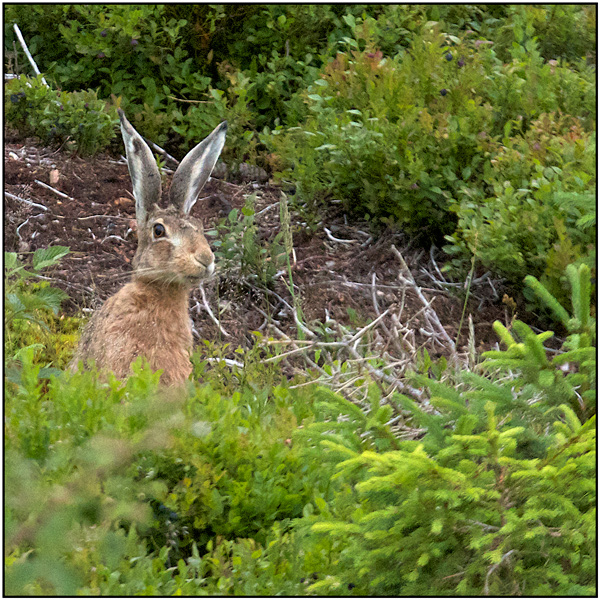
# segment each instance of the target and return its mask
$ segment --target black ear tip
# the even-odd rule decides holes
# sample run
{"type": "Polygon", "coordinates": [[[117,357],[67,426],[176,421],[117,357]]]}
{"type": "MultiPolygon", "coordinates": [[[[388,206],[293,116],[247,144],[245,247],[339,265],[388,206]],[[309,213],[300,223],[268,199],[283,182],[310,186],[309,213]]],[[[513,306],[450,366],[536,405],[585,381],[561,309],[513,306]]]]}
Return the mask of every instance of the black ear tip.
{"type": "Polygon", "coordinates": [[[227,132],[228,125],[227,121],[223,121],[219,126],[219,131],[227,132]]]}
{"type": "Polygon", "coordinates": [[[130,133],[131,126],[125,115],[124,111],[123,110],[119,108],[117,110],[119,117],[121,126],[130,133]]]}

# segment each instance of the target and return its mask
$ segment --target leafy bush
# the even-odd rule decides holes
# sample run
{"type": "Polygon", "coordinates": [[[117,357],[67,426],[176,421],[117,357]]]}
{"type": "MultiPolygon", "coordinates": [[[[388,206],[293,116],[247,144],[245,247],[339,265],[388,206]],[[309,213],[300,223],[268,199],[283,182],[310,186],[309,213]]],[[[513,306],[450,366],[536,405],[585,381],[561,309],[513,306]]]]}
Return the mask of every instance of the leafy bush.
{"type": "Polygon", "coordinates": [[[490,268],[513,282],[520,282],[528,273],[543,277],[554,293],[563,300],[568,294],[561,280],[567,264],[581,260],[593,268],[595,262],[595,159],[595,134],[584,131],[578,119],[544,114],[534,121],[524,136],[506,137],[502,140],[485,142],[485,151],[492,159],[484,165],[485,188],[464,188],[461,193],[461,201],[452,207],[459,219],[456,232],[447,238],[452,244],[445,249],[450,253],[474,254],[486,268],[490,268]]]}
{"type": "Polygon", "coordinates": [[[113,378],[102,382],[93,371],[52,377],[48,385],[41,385],[32,352],[25,352],[21,388],[7,388],[6,408],[7,496],[8,589],[16,593],[75,594],[77,589],[102,590],[175,592],[178,586],[192,593],[233,588],[275,590],[278,580],[294,576],[283,584],[286,589],[297,589],[300,584],[290,563],[298,564],[298,555],[286,533],[292,519],[299,517],[317,489],[327,487],[328,472],[304,465],[290,437],[297,424],[310,412],[311,394],[274,387],[271,391],[243,386],[226,399],[207,384],[192,391],[187,400],[157,390],[158,376],[139,364],[124,386],[113,378]],[[210,558],[214,554],[232,560],[234,577],[223,580],[227,566],[210,558]],[[51,547],[48,540],[60,529],[62,542],[51,547]],[[240,583],[239,574],[254,572],[254,576],[240,583]],[[177,564],[178,577],[174,582],[169,570],[177,564]],[[269,549],[275,539],[284,546],[269,549]],[[250,537],[234,544],[230,539],[250,537]],[[239,555],[250,561],[241,565],[239,555]],[[34,532],[27,524],[36,521],[34,532]],[[196,573],[194,580],[185,574],[196,573]]]}
{"type": "Polygon", "coordinates": [[[235,278],[240,284],[246,278],[263,287],[267,287],[271,285],[277,272],[285,263],[285,250],[282,239],[283,233],[279,233],[265,246],[260,238],[255,218],[255,208],[256,195],[250,195],[246,199],[244,207],[239,211],[235,209],[231,210],[226,219],[219,223],[216,229],[208,231],[205,234],[216,239],[211,244],[216,248],[215,254],[220,266],[220,270],[225,276],[235,278]]]}
{"type": "Polygon", "coordinates": [[[96,92],[91,90],[80,92],[57,92],[43,84],[40,76],[34,79],[22,76],[5,84],[5,116],[8,123],[14,127],[19,128],[23,133],[37,136],[47,143],[55,144],[68,142],[70,148],[83,154],[95,154],[104,149],[115,136],[115,127],[118,120],[115,107],[107,106],[106,102],[98,99],[96,92]]]}
{"type": "Polygon", "coordinates": [[[516,320],[510,332],[497,322],[495,328],[508,350],[489,352],[481,366],[486,373],[444,371],[444,381],[414,374],[415,384],[428,391],[429,398],[418,403],[397,393],[383,401],[376,385],[369,389],[370,408],[366,411],[333,392],[313,386],[291,386],[264,345],[239,354],[244,365],[223,378],[224,366],[214,369],[202,349],[194,358],[194,374],[204,383],[192,382],[184,395],[159,389],[158,376],[139,360],[127,382],[98,378],[95,372],[55,375],[42,384],[33,350],[23,351],[21,386],[7,386],[5,416],[6,480],[6,592],[39,595],[291,594],[382,595],[474,594],[587,595],[593,592],[595,572],[595,486],[596,324],[591,315],[590,270],[583,265],[566,270],[572,291],[572,313],[567,312],[538,280],[527,279],[533,290],[569,331],[563,349],[550,360],[543,345],[553,332],[536,333],[516,320]]]}
{"type": "Polygon", "coordinates": [[[37,249],[32,256],[32,266],[33,272],[27,271],[15,252],[4,252],[4,264],[6,319],[6,325],[10,327],[17,320],[33,321],[42,326],[44,325],[37,315],[37,311],[41,309],[51,309],[56,315],[62,301],[68,297],[63,291],[52,287],[45,287],[40,290],[31,290],[27,288],[27,284],[40,275],[42,270],[53,266],[69,252],[69,248],[62,246],[53,246],[46,249],[37,249]]]}
{"type": "MultiPolygon", "coordinates": [[[[462,269],[474,254],[484,266],[517,283],[528,273],[541,276],[556,294],[567,294],[561,274],[570,261],[594,262],[589,240],[594,222],[584,216],[582,236],[571,224],[596,191],[593,158],[596,96],[593,64],[594,14],[588,7],[319,5],[277,6],[94,6],[36,7],[27,11],[15,5],[9,9],[4,45],[9,48],[13,34],[8,22],[18,20],[34,52],[45,45],[39,60],[48,77],[67,89],[97,87],[99,95],[121,103],[140,132],[159,142],[178,144],[182,154],[225,118],[230,125],[224,160],[256,162],[283,173],[297,188],[296,201],[315,223],[329,201],[340,201],[347,212],[371,218],[376,229],[390,221],[412,233],[437,242],[450,235],[448,250],[462,269]],[[532,191],[541,169],[558,168],[548,180],[551,191],[532,191]],[[521,229],[514,220],[524,204],[527,226],[521,229]],[[49,28],[48,19],[67,24],[49,28]]],[[[74,139],[90,153],[104,146],[113,135],[112,125],[81,109],[82,100],[72,95],[73,111],[63,102],[55,103],[37,86],[29,93],[37,103],[23,97],[22,83],[16,85],[6,112],[9,122],[31,125],[43,138],[74,139]]]]}
{"type": "Polygon", "coordinates": [[[285,160],[288,167],[285,176],[298,182],[298,200],[317,206],[326,198],[341,200],[346,210],[357,215],[375,218],[390,217],[398,224],[414,233],[425,229],[435,235],[441,230],[452,231],[452,222],[446,218],[449,205],[464,182],[476,171],[483,159],[478,153],[479,133],[489,128],[492,112],[472,90],[482,88],[484,74],[476,58],[465,63],[462,57],[468,51],[463,46],[449,47],[458,38],[448,37],[431,30],[415,40],[409,51],[400,58],[388,59],[371,46],[371,24],[367,21],[355,30],[357,39],[347,39],[348,48],[326,67],[321,78],[309,88],[306,100],[311,113],[303,127],[274,133],[272,144],[285,160]],[[366,40],[366,50],[359,50],[359,40],[366,40]]]}
{"type": "Polygon", "coordinates": [[[501,24],[496,34],[498,52],[505,58],[509,54],[514,37],[526,36],[530,39],[537,38],[542,56],[547,60],[563,58],[571,62],[586,58],[594,52],[591,42],[595,34],[596,27],[595,16],[590,6],[560,5],[555,5],[547,7],[530,5],[506,5],[506,20],[501,24]]]}
{"type": "Polygon", "coordinates": [[[7,377],[18,384],[18,376],[19,355],[27,348],[37,352],[37,358],[45,365],[41,374],[47,374],[52,372],[50,365],[61,368],[65,367],[73,350],[79,325],[79,320],[58,315],[61,304],[67,298],[67,294],[61,290],[52,286],[46,281],[39,281],[42,272],[54,266],[69,252],[68,248],[61,246],[54,246],[44,249],[38,249],[32,254],[31,271],[19,260],[17,253],[4,252],[4,268],[5,338],[4,351],[8,366],[7,377]]]}
{"type": "MultiPolygon", "coordinates": [[[[274,122],[288,111],[287,104],[302,106],[293,96],[300,87],[304,87],[317,67],[309,64],[317,60],[322,37],[335,26],[337,9],[328,7],[212,6],[104,6],[72,5],[49,9],[38,6],[27,12],[16,6],[7,15],[4,45],[12,51],[12,21],[18,22],[40,67],[48,79],[70,91],[86,88],[96,88],[101,98],[120,97],[122,107],[138,130],[158,143],[171,140],[180,145],[182,153],[209,133],[219,121],[226,119],[231,123],[224,156],[238,162],[254,155],[248,148],[254,131],[274,122]],[[296,34],[305,27],[312,32],[315,47],[306,46],[306,36],[296,34]],[[272,49],[264,51],[267,39],[272,49]]],[[[19,65],[26,59],[20,54],[19,65]]]]}
{"type": "Polygon", "coordinates": [[[281,177],[297,184],[296,203],[317,215],[331,202],[340,202],[348,213],[385,222],[390,220],[406,231],[439,241],[443,234],[450,243],[445,250],[458,258],[454,265],[465,265],[473,254],[484,266],[518,284],[527,273],[543,276],[555,294],[566,296],[562,275],[568,263],[580,260],[591,266],[595,260],[593,202],[595,190],[594,80],[590,70],[578,71],[544,62],[534,40],[516,32],[508,65],[499,61],[493,46],[466,33],[462,39],[425,26],[421,35],[414,35],[410,48],[389,59],[373,46],[378,24],[368,19],[354,23],[355,39],[345,39],[346,49],[330,62],[304,96],[310,113],[303,126],[277,129],[265,140],[284,161],[281,177]]]}

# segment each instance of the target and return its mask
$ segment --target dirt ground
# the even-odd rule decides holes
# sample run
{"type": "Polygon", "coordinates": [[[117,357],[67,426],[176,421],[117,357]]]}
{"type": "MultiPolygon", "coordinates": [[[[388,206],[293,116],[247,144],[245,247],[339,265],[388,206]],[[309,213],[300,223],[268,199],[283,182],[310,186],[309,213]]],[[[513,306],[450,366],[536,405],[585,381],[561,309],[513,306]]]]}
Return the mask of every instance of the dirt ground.
{"type": "MultiPolygon", "coordinates": [[[[122,157],[103,155],[85,159],[56,149],[46,148],[34,139],[19,139],[17,132],[5,131],[4,212],[4,245],[6,251],[15,251],[24,256],[40,248],[58,244],[68,246],[72,252],[48,276],[71,297],[63,306],[66,314],[90,313],[125,283],[136,248],[135,209],[126,162],[122,157]]],[[[409,239],[400,233],[387,233],[374,240],[365,224],[347,224],[344,216],[333,206],[321,229],[311,235],[292,212],[295,259],[292,269],[294,284],[307,322],[318,320],[323,322],[330,316],[343,325],[364,325],[389,307],[403,302],[402,319],[417,315],[412,321],[418,339],[422,301],[399,281],[400,264],[392,249],[392,244],[401,250],[414,278],[428,300],[435,299],[432,305],[450,337],[455,338],[463,309],[464,293],[457,282],[444,284],[438,270],[443,264],[443,252],[413,248],[409,239]]],[[[229,336],[225,338],[207,312],[199,289],[193,290],[190,305],[197,338],[229,341],[232,349],[252,343],[251,331],[267,327],[266,317],[261,313],[261,299],[250,289],[234,284],[217,266],[217,276],[204,284],[207,302],[229,336]]],[[[248,194],[257,193],[256,213],[261,237],[267,244],[279,230],[279,209],[280,189],[271,182],[228,180],[214,177],[207,184],[193,210],[194,216],[203,219],[206,229],[212,228],[234,208],[241,208],[248,194]]],[[[498,341],[491,327],[495,319],[505,322],[509,316],[501,298],[506,291],[500,281],[485,277],[472,287],[467,313],[473,316],[477,350],[487,350],[498,341]]],[[[298,337],[291,310],[281,300],[273,314],[278,328],[292,338],[298,337]]],[[[274,291],[290,303],[290,295],[282,278],[274,283],[274,291]]],[[[467,342],[466,320],[458,344],[459,348],[467,342]]],[[[433,344],[428,350],[435,355],[437,350],[433,344]]]]}

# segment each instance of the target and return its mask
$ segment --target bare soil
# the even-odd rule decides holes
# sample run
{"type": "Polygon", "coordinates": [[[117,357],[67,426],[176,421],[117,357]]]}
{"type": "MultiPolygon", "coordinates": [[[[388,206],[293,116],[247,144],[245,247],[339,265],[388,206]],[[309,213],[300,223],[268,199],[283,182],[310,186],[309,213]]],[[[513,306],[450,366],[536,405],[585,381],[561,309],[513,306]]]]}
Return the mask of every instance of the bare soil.
{"type": "MultiPolygon", "coordinates": [[[[71,297],[63,306],[66,314],[90,313],[125,283],[136,248],[135,209],[126,162],[122,157],[105,155],[83,158],[41,145],[35,139],[21,139],[16,132],[5,131],[4,191],[21,199],[17,200],[5,195],[4,214],[4,250],[18,252],[23,258],[39,248],[58,244],[68,246],[71,252],[48,276],[71,297]]],[[[364,223],[348,224],[344,215],[334,204],[317,232],[310,232],[292,211],[295,260],[292,267],[294,286],[307,322],[322,321],[332,316],[339,324],[358,326],[365,324],[392,305],[402,306],[402,318],[413,319],[413,328],[432,354],[436,355],[436,347],[419,328],[423,302],[399,281],[400,263],[390,247],[394,244],[401,251],[416,281],[432,305],[450,337],[456,339],[464,302],[464,290],[459,286],[445,285],[437,269],[442,267],[443,253],[435,249],[430,252],[413,247],[409,238],[400,233],[387,232],[375,239],[364,223]]],[[[267,327],[264,299],[250,288],[237,284],[224,272],[204,284],[208,304],[229,336],[225,338],[207,312],[199,290],[193,290],[190,301],[191,313],[198,338],[229,341],[232,348],[251,345],[254,338],[249,332],[267,327]]],[[[192,213],[203,220],[206,228],[212,228],[234,208],[241,208],[248,194],[257,193],[256,213],[261,237],[267,244],[280,229],[278,202],[282,191],[272,183],[219,179],[214,177],[207,183],[192,213]]],[[[506,291],[498,280],[485,279],[472,287],[466,313],[472,315],[478,351],[489,349],[498,341],[491,327],[495,319],[505,322],[509,316],[501,298],[506,291]]],[[[292,338],[297,338],[296,324],[290,311],[281,300],[272,314],[278,328],[292,338]]],[[[291,303],[290,295],[283,278],[274,282],[273,291],[291,303]]],[[[467,343],[466,318],[459,339],[459,348],[467,343]]]]}

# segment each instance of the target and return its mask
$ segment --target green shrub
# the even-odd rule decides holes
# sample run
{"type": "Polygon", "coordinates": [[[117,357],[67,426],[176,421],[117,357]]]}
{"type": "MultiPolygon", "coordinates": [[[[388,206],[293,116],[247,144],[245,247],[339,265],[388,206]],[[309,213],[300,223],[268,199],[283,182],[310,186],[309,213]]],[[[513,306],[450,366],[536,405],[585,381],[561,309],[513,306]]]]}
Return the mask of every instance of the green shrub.
{"type": "Polygon", "coordinates": [[[471,253],[484,265],[515,283],[521,281],[528,273],[541,277],[562,300],[568,293],[562,282],[566,265],[581,260],[591,267],[595,264],[595,134],[586,132],[578,119],[553,114],[543,115],[532,123],[525,135],[484,142],[486,154],[494,157],[485,164],[483,177],[487,186],[482,188],[465,187],[461,193],[461,200],[451,208],[459,216],[456,232],[446,238],[452,243],[445,249],[450,253],[465,256],[471,253]]]}
{"type": "Polygon", "coordinates": [[[264,139],[283,160],[281,177],[297,184],[296,202],[315,216],[330,202],[340,202],[347,213],[385,222],[390,220],[408,232],[437,240],[443,235],[452,243],[445,248],[450,255],[458,255],[457,265],[466,264],[473,254],[486,267],[516,283],[529,273],[544,277],[558,295],[565,266],[576,260],[592,265],[595,259],[593,203],[595,188],[594,80],[589,70],[578,72],[563,65],[545,63],[534,41],[516,32],[509,64],[499,61],[493,46],[466,33],[461,39],[426,25],[420,35],[414,35],[409,49],[390,59],[373,46],[379,24],[370,19],[355,22],[354,39],[345,38],[346,49],[327,65],[305,96],[310,114],[302,126],[278,129],[264,139]]]}
{"type": "Polygon", "coordinates": [[[489,79],[485,94],[494,108],[494,133],[503,131],[508,122],[518,120],[523,132],[527,130],[530,122],[538,118],[542,113],[561,112],[576,117],[583,118],[587,130],[594,129],[594,108],[596,101],[595,82],[595,73],[593,68],[584,66],[576,71],[568,62],[545,60],[539,49],[539,42],[533,35],[532,24],[510,29],[511,41],[509,48],[509,56],[503,59],[499,56],[503,53],[491,42],[485,66],[489,79]]]}
{"type": "Polygon", "coordinates": [[[39,136],[43,142],[54,144],[68,142],[69,148],[82,154],[95,154],[104,149],[114,137],[118,120],[115,107],[109,106],[103,101],[98,99],[96,92],[91,90],[79,92],[62,92],[53,90],[42,83],[41,77],[33,78],[22,76],[5,84],[5,115],[7,123],[27,134],[39,136]]]}
{"type": "MultiPolygon", "coordinates": [[[[16,6],[8,11],[5,32],[5,47],[12,51],[12,22],[17,22],[47,79],[70,91],[86,88],[96,89],[100,97],[120,97],[122,107],[141,133],[162,145],[170,140],[181,145],[182,152],[207,135],[220,120],[231,121],[225,156],[238,161],[252,157],[252,132],[267,125],[271,127],[287,113],[291,117],[303,105],[294,94],[314,76],[322,41],[339,20],[340,9],[321,6],[278,7],[274,6],[141,6],[71,5],[57,8],[36,6],[30,12],[16,6]],[[307,40],[306,31],[311,31],[311,40],[307,40]],[[173,136],[173,130],[183,138],[173,136]]],[[[19,53],[19,65],[25,64],[25,57],[19,53]]]]}
{"type": "Polygon", "coordinates": [[[312,518],[312,531],[322,540],[334,538],[340,544],[326,576],[308,589],[317,594],[354,592],[363,595],[587,595],[593,593],[595,583],[595,324],[590,315],[589,269],[570,267],[574,314],[572,318],[538,282],[532,281],[534,289],[569,327],[570,334],[561,353],[549,361],[542,343],[553,335],[551,331],[536,335],[523,323],[515,322],[514,328],[524,342],[518,342],[497,322],[495,327],[508,350],[487,353],[481,367],[493,373],[492,379],[469,372],[459,373],[455,382],[436,382],[424,376],[416,377],[417,383],[429,389],[430,407],[398,395],[389,401],[406,409],[407,425],[422,432],[418,439],[398,442],[398,449],[382,452],[359,450],[350,436],[320,442],[322,455],[337,463],[336,479],[342,486],[332,502],[312,518]],[[568,363],[570,373],[561,368],[568,363]]]}
{"type": "Polygon", "coordinates": [[[9,389],[6,398],[6,440],[8,484],[7,511],[8,589],[15,593],[75,594],[77,589],[172,593],[181,585],[192,594],[202,590],[243,589],[274,590],[282,579],[285,590],[299,588],[297,547],[286,533],[292,519],[299,517],[317,489],[326,489],[329,472],[304,465],[291,439],[296,425],[310,413],[311,394],[305,389],[300,393],[277,387],[271,391],[245,386],[226,399],[208,385],[196,388],[186,400],[157,390],[158,376],[139,364],[124,386],[113,378],[102,382],[93,371],[52,377],[48,384],[40,385],[32,353],[24,353],[22,387],[9,389]],[[210,557],[213,548],[233,566],[234,578],[223,580],[230,568],[210,557]],[[62,542],[51,548],[48,540],[60,529],[62,542]],[[240,573],[254,573],[241,583],[240,573]],[[175,582],[169,569],[178,568],[175,582]],[[191,582],[186,574],[198,573],[191,582]],[[198,548],[206,555],[199,561],[198,548]]]}
{"type": "Polygon", "coordinates": [[[282,231],[275,235],[266,247],[260,238],[255,216],[255,207],[256,195],[249,195],[242,210],[235,209],[231,210],[227,217],[218,224],[216,229],[208,231],[206,235],[216,237],[212,244],[215,248],[215,254],[220,266],[220,270],[224,276],[231,277],[241,284],[246,279],[262,287],[269,287],[278,271],[284,266],[286,256],[282,238],[282,231]]]}
{"type": "Polygon", "coordinates": [[[318,490],[326,487],[327,473],[308,468],[290,441],[297,422],[294,414],[298,409],[290,410],[293,401],[300,403],[306,399],[282,389],[236,392],[226,401],[208,387],[198,391],[190,406],[194,424],[189,432],[181,432],[172,450],[157,460],[148,456],[144,470],[152,470],[167,482],[170,491],[163,504],[176,514],[180,525],[188,527],[189,535],[180,538],[177,549],[186,556],[185,548],[194,542],[202,547],[216,534],[228,539],[251,537],[261,544],[265,544],[265,534],[276,521],[282,525],[301,516],[304,507],[318,490]]]}
{"type": "Polygon", "coordinates": [[[547,60],[562,58],[573,63],[594,53],[593,43],[597,25],[594,13],[589,5],[554,5],[550,6],[532,5],[506,5],[506,17],[495,32],[496,46],[500,55],[504,60],[509,55],[514,38],[524,36],[537,39],[542,56],[547,60]]]}
{"type": "Polygon", "coordinates": [[[6,590],[15,595],[251,594],[422,595],[474,594],[587,595],[593,592],[595,569],[595,485],[596,323],[592,316],[590,270],[584,265],[567,267],[573,311],[567,312],[538,280],[527,278],[533,291],[569,332],[563,348],[549,360],[543,344],[553,332],[536,333],[516,320],[510,332],[498,323],[494,326],[507,350],[487,353],[481,367],[486,374],[445,370],[440,380],[414,374],[414,385],[428,391],[420,403],[396,393],[383,401],[376,385],[368,390],[368,407],[362,408],[327,389],[291,385],[275,361],[265,360],[265,345],[238,354],[241,364],[226,375],[222,364],[213,369],[204,349],[194,359],[195,381],[182,396],[158,389],[158,376],[139,361],[125,384],[111,378],[100,380],[94,371],[56,375],[41,383],[33,349],[22,351],[21,386],[7,386],[5,402],[6,499],[6,590]]]}
{"type": "Polygon", "coordinates": [[[340,200],[347,211],[361,217],[389,218],[412,233],[424,231],[434,234],[452,231],[452,221],[447,218],[448,208],[460,188],[479,168],[483,158],[478,152],[480,132],[490,128],[491,109],[474,90],[482,89],[485,75],[477,58],[464,62],[463,57],[468,51],[464,45],[450,46],[460,40],[429,30],[414,40],[410,50],[400,58],[386,58],[371,45],[373,23],[366,21],[356,29],[356,39],[347,39],[347,50],[326,66],[322,75],[309,89],[306,98],[311,114],[301,128],[273,132],[272,145],[286,162],[285,177],[298,182],[298,200],[317,207],[327,199],[340,200]],[[359,40],[366,40],[366,50],[359,50],[359,40]]]}
{"type": "Polygon", "coordinates": [[[66,293],[39,278],[44,270],[52,268],[70,250],[62,246],[53,246],[46,249],[38,249],[32,254],[31,271],[19,260],[16,253],[4,252],[4,277],[5,331],[4,348],[8,380],[18,384],[19,374],[20,354],[27,348],[36,353],[38,359],[44,366],[41,370],[42,376],[46,376],[53,372],[54,367],[64,368],[70,359],[75,343],[80,322],[78,318],[59,315],[60,306],[67,297],[66,293]]]}

